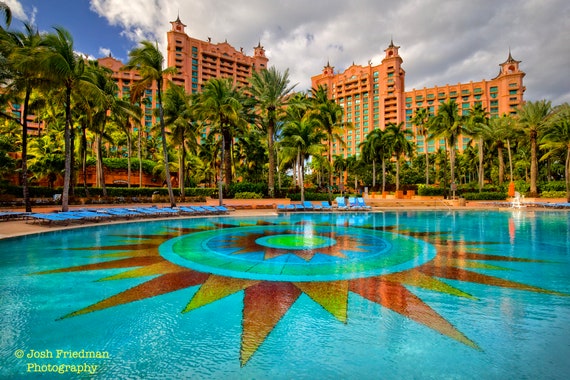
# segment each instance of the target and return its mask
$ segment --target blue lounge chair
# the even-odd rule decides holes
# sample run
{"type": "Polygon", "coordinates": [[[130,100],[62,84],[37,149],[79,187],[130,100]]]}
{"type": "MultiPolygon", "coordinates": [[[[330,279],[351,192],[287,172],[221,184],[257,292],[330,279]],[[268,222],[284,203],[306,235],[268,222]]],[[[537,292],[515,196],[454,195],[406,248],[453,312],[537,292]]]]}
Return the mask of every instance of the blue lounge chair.
{"type": "Polygon", "coordinates": [[[322,200],[321,205],[322,210],[328,211],[333,210],[333,206],[330,205],[328,201],[323,201],[322,200]]]}
{"type": "Polygon", "coordinates": [[[342,197],[337,197],[336,200],[338,210],[348,210],[348,206],[345,202],[344,198],[342,197]]]}
{"type": "Polygon", "coordinates": [[[360,206],[358,205],[355,197],[350,197],[349,200],[349,205],[348,203],[349,209],[354,210],[361,210],[360,206]]]}
{"type": "Polygon", "coordinates": [[[304,205],[299,204],[295,204],[293,205],[295,210],[296,211],[303,211],[306,209],[302,206],[304,205]]]}
{"type": "Polygon", "coordinates": [[[304,201],[302,204],[304,210],[309,211],[313,211],[314,209],[314,208],[313,204],[309,201],[304,201]]]}
{"type": "Polygon", "coordinates": [[[371,210],[372,208],[371,206],[367,205],[366,204],[363,198],[364,197],[358,197],[356,200],[357,203],[360,208],[364,210],[371,210]]]}
{"type": "Polygon", "coordinates": [[[295,206],[291,204],[283,205],[285,204],[281,204],[277,205],[277,211],[280,212],[288,212],[295,211],[295,206]]]}

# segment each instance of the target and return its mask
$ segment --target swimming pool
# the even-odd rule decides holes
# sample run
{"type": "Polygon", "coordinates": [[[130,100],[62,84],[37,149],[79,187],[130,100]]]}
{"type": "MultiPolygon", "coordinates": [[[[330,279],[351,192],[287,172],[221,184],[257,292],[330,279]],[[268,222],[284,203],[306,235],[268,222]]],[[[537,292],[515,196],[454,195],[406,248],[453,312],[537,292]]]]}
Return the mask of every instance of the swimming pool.
{"type": "Polygon", "coordinates": [[[0,241],[1,270],[0,343],[2,362],[0,377],[77,376],[108,378],[225,378],[237,379],[442,378],[478,379],[565,378],[570,371],[570,213],[516,211],[497,212],[485,211],[462,212],[306,213],[251,218],[239,217],[196,218],[97,226],[64,231],[57,231],[0,241]]]}

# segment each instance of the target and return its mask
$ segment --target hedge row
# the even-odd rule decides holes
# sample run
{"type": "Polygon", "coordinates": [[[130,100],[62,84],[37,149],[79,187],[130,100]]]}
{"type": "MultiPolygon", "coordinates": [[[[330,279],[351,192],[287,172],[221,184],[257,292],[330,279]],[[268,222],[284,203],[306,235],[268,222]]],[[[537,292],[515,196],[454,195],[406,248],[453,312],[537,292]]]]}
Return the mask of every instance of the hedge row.
{"type": "Polygon", "coordinates": [[[468,192],[461,195],[467,200],[504,200],[507,198],[507,194],[502,192],[468,192]]]}
{"type": "MultiPolygon", "coordinates": [[[[161,196],[168,196],[168,188],[153,188],[145,187],[141,188],[137,187],[128,188],[122,187],[106,187],[108,197],[150,197],[155,193],[161,196]]],[[[61,187],[54,188],[40,187],[29,187],[30,198],[51,198],[56,194],[61,194],[63,190],[61,187]]],[[[208,197],[217,196],[217,189],[207,188],[185,188],[185,196],[197,196],[208,197]]],[[[19,198],[22,197],[22,188],[18,186],[9,186],[4,189],[6,194],[14,196],[19,198]]],[[[88,188],[89,197],[103,196],[102,188],[88,188]]],[[[75,197],[87,197],[84,187],[75,187],[75,197]]],[[[175,196],[180,196],[180,190],[176,187],[173,191],[175,196]]]]}

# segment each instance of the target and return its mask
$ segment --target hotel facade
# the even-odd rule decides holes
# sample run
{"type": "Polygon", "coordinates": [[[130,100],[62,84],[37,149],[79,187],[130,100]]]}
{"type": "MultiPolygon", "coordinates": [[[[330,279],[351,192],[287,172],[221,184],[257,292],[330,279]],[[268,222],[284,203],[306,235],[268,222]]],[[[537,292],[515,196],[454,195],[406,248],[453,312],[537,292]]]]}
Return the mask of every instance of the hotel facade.
{"type": "MultiPolygon", "coordinates": [[[[523,82],[524,73],[519,68],[520,61],[514,60],[509,52],[507,60],[500,64],[499,74],[493,79],[476,82],[449,84],[420,89],[405,90],[405,71],[402,66],[403,60],[399,53],[399,47],[391,41],[380,64],[363,66],[353,64],[341,73],[335,73],[334,68],[328,62],[320,74],[312,77],[312,87],[324,86],[328,91],[329,97],[344,109],[344,121],[352,124],[355,128],[345,130],[344,134],[345,148],[336,142],[333,143],[333,154],[346,157],[359,154],[359,144],[366,139],[366,135],[374,129],[385,129],[389,123],[399,124],[403,121],[407,130],[411,132],[410,140],[416,144],[418,153],[434,153],[446,143],[442,140],[429,141],[425,147],[423,136],[417,132],[416,127],[411,121],[417,109],[427,108],[429,115],[436,115],[440,103],[452,100],[457,103],[460,114],[467,115],[470,109],[480,103],[491,117],[497,117],[504,114],[514,114],[517,107],[523,103],[523,96],[525,89],[523,82]]],[[[457,148],[461,151],[469,144],[469,138],[460,135],[457,148]]]]}
{"type": "MultiPolygon", "coordinates": [[[[253,49],[253,56],[248,56],[241,47],[238,51],[226,41],[219,43],[213,43],[209,37],[206,41],[188,36],[185,30],[186,25],[178,18],[171,22],[171,29],[167,34],[167,46],[166,55],[167,67],[176,67],[177,73],[167,77],[174,83],[184,87],[187,93],[199,93],[207,81],[212,78],[231,78],[238,87],[247,86],[249,77],[255,72],[267,68],[268,59],[265,55],[265,51],[260,42],[253,49]]],[[[141,78],[135,70],[123,71],[121,70],[124,65],[121,61],[110,56],[98,59],[100,65],[112,70],[114,79],[118,85],[118,97],[128,96],[132,84],[141,78]]],[[[144,100],[141,104],[144,110],[144,119],[143,124],[147,132],[157,121],[152,111],[156,108],[156,83],[143,93],[144,100]]]]}

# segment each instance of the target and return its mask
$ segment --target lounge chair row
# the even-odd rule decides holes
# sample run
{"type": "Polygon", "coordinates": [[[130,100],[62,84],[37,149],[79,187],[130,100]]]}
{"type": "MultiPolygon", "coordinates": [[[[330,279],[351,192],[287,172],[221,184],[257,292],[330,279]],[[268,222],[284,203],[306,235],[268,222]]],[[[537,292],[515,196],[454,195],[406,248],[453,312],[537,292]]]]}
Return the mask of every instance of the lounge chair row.
{"type": "Polygon", "coordinates": [[[24,219],[29,213],[25,212],[5,211],[4,212],[0,212],[0,221],[8,221],[24,219]]]}
{"type": "Polygon", "coordinates": [[[323,201],[320,203],[315,203],[308,201],[303,202],[299,204],[281,204],[277,205],[277,211],[280,212],[309,211],[332,211],[336,210],[341,211],[367,211],[371,210],[371,206],[366,205],[362,197],[353,197],[349,198],[349,204],[347,205],[343,197],[338,197],[336,200],[336,205],[330,205],[328,201],[323,201]]]}
{"type": "Polygon", "coordinates": [[[74,223],[89,223],[114,220],[127,219],[139,219],[165,217],[180,216],[203,215],[216,215],[227,214],[230,210],[223,206],[180,206],[175,208],[165,207],[161,208],[155,207],[113,208],[84,209],[64,212],[50,213],[27,213],[26,218],[33,223],[52,225],[58,224],[62,225],[66,225],[74,223]]]}

